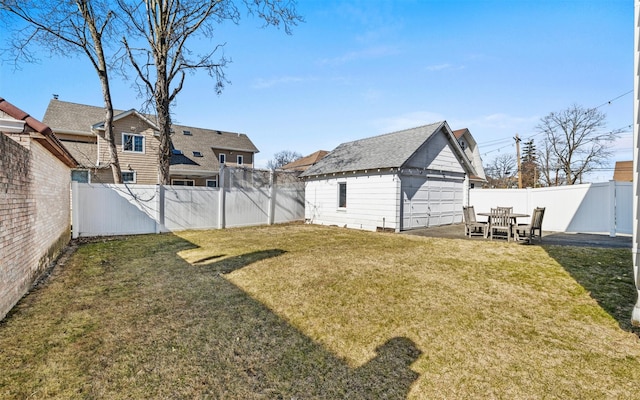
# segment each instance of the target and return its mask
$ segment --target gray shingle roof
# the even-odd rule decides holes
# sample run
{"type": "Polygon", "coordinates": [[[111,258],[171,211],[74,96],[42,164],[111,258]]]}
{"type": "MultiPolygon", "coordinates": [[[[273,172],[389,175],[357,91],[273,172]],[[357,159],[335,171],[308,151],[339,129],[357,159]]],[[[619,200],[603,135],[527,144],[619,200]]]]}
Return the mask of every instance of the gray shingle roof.
{"type": "Polygon", "coordinates": [[[427,125],[359,140],[342,144],[304,172],[301,176],[310,176],[331,173],[357,171],[374,169],[399,168],[424,144],[427,139],[441,128],[446,123],[442,121],[427,125]]]}
{"type": "MultiPolygon", "coordinates": [[[[219,167],[218,160],[212,149],[219,149],[257,153],[259,151],[247,135],[237,133],[172,124],[173,133],[172,138],[173,147],[182,151],[182,155],[172,155],[170,169],[183,171],[217,171],[219,167]],[[201,152],[202,157],[195,157],[193,151],[201,152]],[[191,135],[183,135],[184,130],[190,131],[191,135]]],[[[50,102],[43,119],[51,127],[53,131],[90,134],[92,126],[104,120],[105,108],[61,101],[53,98],[50,102]]],[[[140,114],[151,121],[155,122],[155,116],[140,114]]],[[[126,111],[114,109],[114,117],[126,111]]],[[[83,154],[87,153],[88,149],[83,149],[83,154]]]]}

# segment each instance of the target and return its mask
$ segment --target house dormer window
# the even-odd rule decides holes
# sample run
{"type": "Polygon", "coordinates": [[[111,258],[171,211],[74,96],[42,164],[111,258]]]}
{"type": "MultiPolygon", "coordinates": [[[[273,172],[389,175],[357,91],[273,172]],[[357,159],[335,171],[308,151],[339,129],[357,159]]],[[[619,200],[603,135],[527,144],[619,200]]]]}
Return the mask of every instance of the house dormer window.
{"type": "Polygon", "coordinates": [[[126,133],[122,133],[122,141],[123,151],[126,152],[140,153],[144,153],[144,136],[136,134],[126,133]]]}
{"type": "Polygon", "coordinates": [[[239,165],[243,165],[243,157],[242,155],[238,155],[237,158],[237,164],[239,165]]]}
{"type": "Polygon", "coordinates": [[[219,162],[220,164],[224,164],[226,161],[226,154],[222,153],[220,153],[219,156],[219,162]]]}
{"type": "Polygon", "coordinates": [[[467,145],[466,145],[465,141],[461,140],[459,140],[459,143],[462,149],[465,150],[466,150],[467,145]]]}

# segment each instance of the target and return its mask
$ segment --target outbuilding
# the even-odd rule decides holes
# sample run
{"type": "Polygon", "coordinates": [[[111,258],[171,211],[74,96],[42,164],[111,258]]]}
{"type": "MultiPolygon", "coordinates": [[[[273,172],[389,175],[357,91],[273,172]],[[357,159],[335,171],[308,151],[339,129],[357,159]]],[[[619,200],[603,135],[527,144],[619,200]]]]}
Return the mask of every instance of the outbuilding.
{"type": "Polygon", "coordinates": [[[469,186],[469,177],[477,175],[470,160],[464,152],[446,121],[436,123],[341,144],[301,175],[305,180],[305,218],[308,223],[339,226],[368,230],[388,230],[399,231],[461,222],[464,194],[469,186]]]}

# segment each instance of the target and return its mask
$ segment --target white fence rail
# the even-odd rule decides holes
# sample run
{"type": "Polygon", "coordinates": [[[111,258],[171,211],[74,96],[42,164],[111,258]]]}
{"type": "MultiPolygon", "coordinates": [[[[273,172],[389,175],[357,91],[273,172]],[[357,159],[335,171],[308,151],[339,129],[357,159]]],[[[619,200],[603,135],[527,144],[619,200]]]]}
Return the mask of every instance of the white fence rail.
{"type": "Polygon", "coordinates": [[[514,206],[514,212],[530,214],[535,207],[546,207],[543,223],[543,230],[574,233],[606,233],[612,236],[619,234],[632,234],[632,205],[633,195],[631,182],[611,182],[544,188],[510,189],[470,189],[469,194],[469,205],[473,205],[477,212],[489,211],[490,208],[498,206],[514,206]]]}
{"type": "Polygon", "coordinates": [[[222,188],[190,187],[154,185],[125,185],[80,183],[72,182],[72,217],[73,237],[105,236],[167,232],[191,229],[212,229],[280,223],[304,219],[304,183],[285,178],[281,185],[266,171],[268,177],[266,186],[257,185],[252,188],[221,184],[222,188]]]}

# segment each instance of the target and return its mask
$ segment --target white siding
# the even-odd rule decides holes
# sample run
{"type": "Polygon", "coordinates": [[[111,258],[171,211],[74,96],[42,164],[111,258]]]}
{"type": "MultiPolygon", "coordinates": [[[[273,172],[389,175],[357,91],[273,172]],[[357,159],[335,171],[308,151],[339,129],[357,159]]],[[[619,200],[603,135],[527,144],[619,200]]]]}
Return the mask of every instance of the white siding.
{"type": "Polygon", "coordinates": [[[397,217],[399,213],[399,197],[398,193],[399,181],[396,174],[346,174],[324,179],[307,181],[305,192],[305,219],[312,223],[324,225],[334,225],[357,229],[374,230],[378,228],[400,229],[400,224],[397,217]],[[341,181],[347,183],[347,207],[342,209],[338,207],[338,185],[341,181]]]}
{"type": "Polygon", "coordinates": [[[464,174],[465,172],[449,141],[446,138],[444,134],[440,131],[432,136],[406,164],[404,168],[412,168],[427,169],[435,171],[445,171],[460,174],[464,174]]]}

